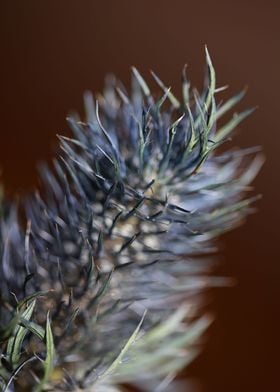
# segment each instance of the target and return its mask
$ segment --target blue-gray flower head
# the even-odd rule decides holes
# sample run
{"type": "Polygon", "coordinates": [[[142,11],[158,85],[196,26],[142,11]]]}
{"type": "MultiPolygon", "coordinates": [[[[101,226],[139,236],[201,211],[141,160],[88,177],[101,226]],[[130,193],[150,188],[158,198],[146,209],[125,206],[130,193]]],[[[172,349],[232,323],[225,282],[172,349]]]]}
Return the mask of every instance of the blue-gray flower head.
{"type": "Polygon", "coordinates": [[[217,250],[216,238],[221,234],[236,227],[253,211],[252,202],[256,198],[245,196],[263,161],[256,148],[242,149],[234,148],[217,150],[229,137],[238,124],[251,113],[251,109],[234,115],[227,123],[221,123],[220,118],[237,104],[243,96],[242,92],[222,104],[216,103],[216,77],[207,49],[208,85],[200,95],[191,89],[184,70],[181,101],[153,74],[155,81],[164,92],[157,98],[138,71],[132,68],[132,87],[130,95],[113,77],[108,78],[103,95],[95,101],[90,93],[85,94],[86,121],[71,116],[69,122],[74,138],[59,136],[61,151],[52,168],[43,167],[41,173],[44,184],[43,197],[37,191],[26,204],[27,228],[25,233],[18,223],[15,207],[4,207],[1,223],[1,305],[0,309],[2,366],[0,373],[4,391],[82,390],[120,391],[119,383],[127,382],[139,385],[166,386],[176,373],[197,355],[199,339],[211,321],[211,316],[203,314],[203,290],[208,287],[224,284],[224,279],[210,276],[213,261],[209,254],[217,250]]]}

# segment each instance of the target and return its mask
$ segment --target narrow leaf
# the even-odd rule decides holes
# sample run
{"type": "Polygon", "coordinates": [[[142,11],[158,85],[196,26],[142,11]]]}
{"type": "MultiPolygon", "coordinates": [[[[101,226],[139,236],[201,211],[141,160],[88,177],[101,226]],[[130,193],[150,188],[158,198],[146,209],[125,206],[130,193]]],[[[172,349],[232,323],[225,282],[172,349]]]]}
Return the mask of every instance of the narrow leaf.
{"type": "Polygon", "coordinates": [[[255,108],[251,108],[244,111],[240,113],[235,115],[228,123],[218,130],[215,136],[214,135],[214,140],[215,142],[219,142],[223,140],[229,135],[232,130],[236,128],[239,124],[240,123],[252,113],[254,112],[255,108]]]}

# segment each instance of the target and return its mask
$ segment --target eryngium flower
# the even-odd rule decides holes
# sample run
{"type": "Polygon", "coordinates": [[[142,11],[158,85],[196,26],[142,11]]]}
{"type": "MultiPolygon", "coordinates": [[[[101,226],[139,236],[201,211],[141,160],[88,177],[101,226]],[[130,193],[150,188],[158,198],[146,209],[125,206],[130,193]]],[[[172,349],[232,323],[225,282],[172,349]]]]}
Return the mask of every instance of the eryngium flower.
{"type": "Polygon", "coordinates": [[[26,202],[27,230],[23,230],[18,222],[15,206],[2,205],[1,232],[1,371],[1,382],[3,391],[121,391],[121,383],[131,383],[153,391],[165,390],[178,372],[198,354],[201,336],[212,320],[204,311],[204,288],[222,284],[224,280],[210,276],[213,259],[208,255],[216,250],[216,237],[238,225],[254,210],[251,204],[255,198],[244,196],[263,161],[255,149],[224,149],[218,154],[215,150],[229,138],[232,131],[252,110],[235,114],[225,125],[220,125],[220,118],[242,98],[243,92],[217,106],[215,96],[220,90],[216,88],[214,67],[206,49],[208,74],[206,87],[202,93],[190,89],[184,69],[182,80],[182,101],[178,100],[157,76],[152,75],[163,92],[157,99],[138,71],[133,68],[132,87],[130,95],[112,76],[107,80],[104,93],[95,103],[90,93],[85,93],[86,122],[74,117],[69,119],[74,138],[60,137],[61,152],[51,168],[42,167],[43,191],[37,192],[26,202]]]}

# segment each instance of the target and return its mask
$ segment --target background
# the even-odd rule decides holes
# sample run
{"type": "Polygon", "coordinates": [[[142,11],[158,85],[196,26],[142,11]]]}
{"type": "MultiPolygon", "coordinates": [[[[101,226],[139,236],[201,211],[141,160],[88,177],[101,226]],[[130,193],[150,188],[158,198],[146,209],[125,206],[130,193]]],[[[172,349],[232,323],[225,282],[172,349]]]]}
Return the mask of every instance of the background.
{"type": "Polygon", "coordinates": [[[0,18],[0,97],[0,165],[3,170],[1,181],[10,195],[27,194],[37,182],[36,163],[51,157],[56,140],[56,133],[69,133],[65,118],[70,109],[82,110],[82,94],[85,89],[102,90],[104,76],[112,71],[128,85],[131,64],[136,66],[149,79],[149,69],[154,69],[164,81],[179,91],[181,67],[187,62],[189,75],[194,85],[201,87],[205,68],[204,43],[208,45],[218,76],[218,85],[229,84],[228,97],[248,85],[250,89],[238,109],[258,105],[259,109],[241,127],[234,142],[241,146],[262,145],[267,158],[265,166],[255,182],[256,192],[264,194],[258,205],[259,213],[251,216],[246,225],[224,237],[223,273],[237,277],[237,287],[216,290],[212,309],[217,316],[204,351],[185,373],[195,383],[200,391],[212,392],[255,391],[279,391],[279,300],[280,296],[279,277],[278,227],[279,217],[279,146],[280,142],[279,115],[279,79],[280,61],[279,42],[280,26],[279,22],[280,8],[278,1],[181,1],[177,0],[145,1],[63,1],[1,1],[0,18]]]}

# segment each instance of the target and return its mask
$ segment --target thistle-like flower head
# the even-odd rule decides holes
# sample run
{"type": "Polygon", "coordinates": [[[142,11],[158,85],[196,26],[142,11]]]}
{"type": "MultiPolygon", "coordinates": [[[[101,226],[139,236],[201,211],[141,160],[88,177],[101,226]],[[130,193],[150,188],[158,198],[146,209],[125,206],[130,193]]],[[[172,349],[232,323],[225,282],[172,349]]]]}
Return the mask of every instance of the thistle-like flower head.
{"type": "Polygon", "coordinates": [[[255,198],[245,196],[263,161],[255,149],[224,149],[218,153],[217,148],[228,139],[234,128],[253,111],[251,109],[235,115],[226,124],[220,125],[220,118],[234,107],[243,96],[242,92],[220,105],[216,100],[217,89],[214,68],[206,49],[208,73],[207,86],[201,94],[191,89],[184,70],[182,80],[182,99],[178,100],[154,73],[153,78],[163,92],[158,98],[150,92],[150,88],[136,69],[132,69],[132,90],[130,94],[112,77],[108,78],[103,95],[94,101],[90,93],[85,94],[86,121],[82,121],[74,116],[68,119],[74,138],[59,136],[61,149],[51,168],[43,167],[41,173],[44,184],[43,192],[36,192],[26,203],[27,229],[23,230],[18,221],[16,207],[4,204],[2,210],[0,239],[1,255],[1,301],[0,308],[1,336],[1,382],[3,391],[119,391],[121,383],[133,383],[152,390],[163,391],[180,370],[197,355],[201,336],[211,321],[211,317],[203,313],[203,292],[205,288],[221,284],[224,280],[210,276],[213,260],[209,255],[216,250],[216,237],[238,225],[253,211],[252,202],[255,198]]]}

